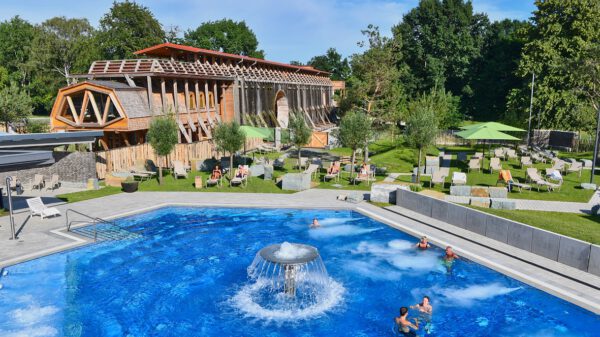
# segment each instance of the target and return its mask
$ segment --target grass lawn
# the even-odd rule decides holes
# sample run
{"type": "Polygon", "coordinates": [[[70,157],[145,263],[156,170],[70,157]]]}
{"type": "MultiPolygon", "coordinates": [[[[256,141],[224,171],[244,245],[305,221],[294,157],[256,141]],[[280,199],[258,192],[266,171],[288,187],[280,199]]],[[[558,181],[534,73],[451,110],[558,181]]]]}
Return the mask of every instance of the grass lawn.
{"type": "Polygon", "coordinates": [[[57,195],[56,197],[66,202],[70,203],[82,201],[106,196],[121,193],[121,188],[117,187],[107,186],[101,188],[97,190],[92,190],[76,192],[57,195]]]}
{"type": "Polygon", "coordinates": [[[536,227],[595,244],[600,244],[600,216],[571,213],[551,212],[522,210],[502,210],[472,207],[478,210],[506,218],[536,227]]]}

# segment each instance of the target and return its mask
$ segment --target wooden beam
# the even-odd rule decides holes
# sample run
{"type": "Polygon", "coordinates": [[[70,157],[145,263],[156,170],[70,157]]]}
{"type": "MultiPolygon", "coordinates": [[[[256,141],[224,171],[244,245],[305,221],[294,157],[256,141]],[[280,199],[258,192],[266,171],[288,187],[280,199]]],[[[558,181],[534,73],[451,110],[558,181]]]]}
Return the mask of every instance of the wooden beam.
{"type": "Polygon", "coordinates": [[[178,92],[178,84],[177,86],[178,81],[175,79],[173,79],[173,90],[174,106],[175,114],[177,115],[179,112],[178,92]]]}
{"type": "Polygon", "coordinates": [[[189,114],[190,110],[191,106],[190,108],[189,91],[189,83],[187,79],[185,79],[184,86],[184,91],[185,99],[184,97],[185,105],[186,109],[185,109],[188,114],[189,114]]]}
{"type": "Polygon", "coordinates": [[[89,95],[89,100],[91,104],[95,114],[98,124],[102,125],[105,123],[103,123],[101,115],[97,105],[95,99],[93,95],[90,91],[86,91],[86,94],[89,95]]]}
{"type": "Polygon", "coordinates": [[[220,123],[221,121],[220,110],[219,99],[217,83],[218,82],[214,81],[213,90],[213,96],[215,112],[215,116],[216,120],[220,123]]]}
{"type": "Polygon", "coordinates": [[[204,91],[205,93],[205,110],[210,124],[213,125],[213,120],[210,113],[209,104],[209,97],[208,92],[209,94],[209,88],[208,81],[205,81],[204,91]]]}
{"type": "MultiPolygon", "coordinates": [[[[147,82],[147,88],[148,102],[148,106],[151,112],[151,114],[154,114],[153,107],[153,96],[152,81],[151,76],[146,76],[147,82]]],[[[141,60],[138,60],[138,67],[139,65],[139,61],[141,60]]]]}
{"type": "Polygon", "coordinates": [[[82,104],[80,114],[80,124],[84,122],[85,114],[86,109],[87,111],[87,105],[89,101],[88,95],[85,93],[88,91],[84,91],[83,101],[82,104]]]}
{"type": "Polygon", "coordinates": [[[66,96],[70,111],[73,116],[75,124],[80,124],[78,115],[75,108],[74,103],[71,97],[70,96],[66,96]]]}
{"type": "Polygon", "coordinates": [[[102,118],[102,124],[105,124],[107,120],[107,116],[108,112],[111,102],[110,96],[107,96],[106,102],[103,113],[102,118]]]}
{"type": "Polygon", "coordinates": [[[163,114],[166,113],[167,109],[166,108],[167,103],[166,98],[166,88],[165,79],[163,78],[161,78],[161,92],[162,110],[163,114]]]}

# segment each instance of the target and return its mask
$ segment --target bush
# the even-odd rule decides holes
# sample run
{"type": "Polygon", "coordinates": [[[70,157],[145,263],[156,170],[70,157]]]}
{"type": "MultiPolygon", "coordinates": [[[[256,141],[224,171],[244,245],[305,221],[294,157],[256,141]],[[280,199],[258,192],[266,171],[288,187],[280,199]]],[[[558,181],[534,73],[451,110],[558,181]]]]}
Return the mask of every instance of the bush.
{"type": "Polygon", "coordinates": [[[45,121],[33,120],[29,120],[26,124],[26,133],[46,133],[50,131],[50,127],[49,123],[45,121]]]}
{"type": "Polygon", "coordinates": [[[415,184],[411,184],[410,186],[410,190],[413,192],[417,192],[417,193],[422,191],[423,189],[421,185],[415,184]]]}

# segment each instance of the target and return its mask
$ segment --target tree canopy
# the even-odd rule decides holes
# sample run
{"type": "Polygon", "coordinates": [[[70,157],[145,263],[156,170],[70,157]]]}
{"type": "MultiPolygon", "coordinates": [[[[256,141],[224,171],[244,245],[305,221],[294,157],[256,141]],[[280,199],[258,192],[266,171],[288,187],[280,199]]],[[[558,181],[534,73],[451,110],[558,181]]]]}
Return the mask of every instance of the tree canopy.
{"type": "Polygon", "coordinates": [[[290,124],[289,122],[288,128],[290,131],[291,142],[295,145],[298,151],[298,167],[300,167],[301,161],[301,148],[309,143],[310,139],[312,133],[310,128],[307,125],[301,113],[296,113],[291,115],[290,124]]]}
{"type": "Polygon", "coordinates": [[[364,112],[357,110],[351,110],[341,119],[339,128],[336,135],[339,141],[342,145],[351,149],[352,151],[352,163],[354,166],[356,154],[358,149],[367,147],[369,141],[372,137],[372,120],[364,112]]]}
{"type": "Polygon", "coordinates": [[[326,71],[331,73],[331,80],[345,80],[349,77],[351,69],[347,58],[342,58],[341,54],[339,54],[335,48],[329,48],[325,54],[313,57],[308,61],[307,65],[311,66],[317,69],[326,71]]]}
{"type": "Polygon", "coordinates": [[[4,123],[8,131],[8,124],[27,119],[30,116],[33,109],[30,97],[22,90],[19,87],[14,81],[11,85],[0,90],[0,122],[4,123]]]}
{"type": "Polygon", "coordinates": [[[237,22],[230,19],[224,19],[216,21],[211,21],[203,23],[195,29],[185,32],[184,39],[185,43],[200,48],[209,49],[233,54],[237,54],[259,58],[264,58],[264,51],[258,49],[258,40],[254,32],[246,25],[245,21],[241,21],[237,22]]]}
{"type": "Polygon", "coordinates": [[[244,146],[246,138],[246,135],[238,123],[234,121],[234,122],[218,124],[214,130],[213,135],[213,139],[217,148],[219,151],[228,152],[230,156],[230,178],[233,172],[233,160],[234,154],[244,146]]]}
{"type": "Polygon", "coordinates": [[[126,0],[122,2],[114,2],[110,10],[100,20],[100,25],[97,38],[97,42],[101,50],[103,57],[107,59],[121,59],[134,57],[133,52],[145,48],[164,42],[165,38],[165,34],[161,25],[148,8],[135,2],[126,0]]]}
{"type": "Polygon", "coordinates": [[[436,115],[430,104],[425,100],[413,105],[406,121],[405,137],[409,144],[415,147],[419,150],[418,155],[418,162],[417,183],[420,183],[421,164],[422,150],[432,144],[435,140],[438,133],[438,124],[436,119],[436,115]]]}
{"type": "MultiPolygon", "coordinates": [[[[173,116],[161,116],[163,117],[153,118],[150,123],[148,132],[147,134],[148,140],[155,152],[159,156],[166,156],[171,153],[178,142],[178,129],[177,124],[173,116]]],[[[162,184],[162,167],[159,165],[159,183],[162,184]]]]}

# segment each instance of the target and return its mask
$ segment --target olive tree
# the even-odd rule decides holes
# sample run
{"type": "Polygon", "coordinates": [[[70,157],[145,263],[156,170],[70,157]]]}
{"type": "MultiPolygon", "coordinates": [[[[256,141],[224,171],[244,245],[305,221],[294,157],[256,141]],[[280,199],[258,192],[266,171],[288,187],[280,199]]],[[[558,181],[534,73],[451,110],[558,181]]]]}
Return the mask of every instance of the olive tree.
{"type": "MultiPolygon", "coordinates": [[[[166,116],[153,119],[150,124],[147,137],[157,156],[167,156],[171,153],[178,141],[178,127],[175,119],[171,116],[166,116]]],[[[163,183],[162,167],[159,163],[158,167],[159,169],[159,184],[163,183]]]]}
{"type": "Polygon", "coordinates": [[[436,121],[435,114],[431,108],[427,105],[415,105],[408,117],[406,121],[406,125],[405,133],[406,139],[410,145],[416,147],[418,150],[418,160],[417,183],[420,183],[422,150],[433,144],[438,133],[438,126],[436,121]]]}
{"type": "Polygon", "coordinates": [[[305,122],[305,121],[300,113],[292,114],[291,118],[292,117],[288,126],[290,133],[291,141],[297,149],[298,153],[298,166],[300,169],[301,161],[301,151],[302,147],[309,143],[312,132],[305,122]]]}
{"type": "MultiPolygon", "coordinates": [[[[356,156],[356,151],[360,148],[366,147],[372,136],[372,120],[364,113],[358,110],[351,110],[341,119],[339,128],[337,134],[338,139],[343,146],[352,149],[352,156],[351,163],[353,168],[354,168],[356,156]]],[[[351,178],[353,177],[354,169],[351,173],[351,178]]]]}
{"type": "Polygon", "coordinates": [[[223,123],[216,126],[213,133],[213,139],[217,148],[219,151],[228,152],[230,156],[229,176],[232,177],[233,167],[233,160],[234,154],[244,146],[246,138],[246,135],[238,123],[234,121],[230,123],[223,123]]]}

